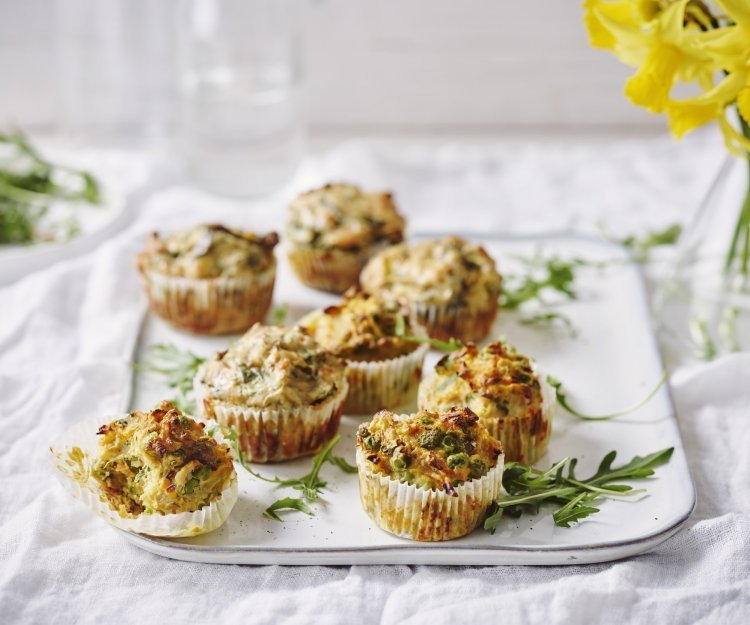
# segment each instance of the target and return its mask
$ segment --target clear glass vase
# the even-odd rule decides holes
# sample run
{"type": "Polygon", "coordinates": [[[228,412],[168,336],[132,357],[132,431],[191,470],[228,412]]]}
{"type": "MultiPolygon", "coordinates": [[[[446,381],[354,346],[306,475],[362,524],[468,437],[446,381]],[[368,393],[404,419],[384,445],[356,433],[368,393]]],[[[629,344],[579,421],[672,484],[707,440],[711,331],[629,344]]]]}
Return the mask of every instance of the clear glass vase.
{"type": "Polygon", "coordinates": [[[667,363],[672,366],[692,360],[707,360],[729,352],[750,350],[750,281],[748,277],[750,262],[750,160],[728,155],[700,205],[694,219],[680,239],[674,262],[656,292],[655,311],[662,345],[667,363]]]}

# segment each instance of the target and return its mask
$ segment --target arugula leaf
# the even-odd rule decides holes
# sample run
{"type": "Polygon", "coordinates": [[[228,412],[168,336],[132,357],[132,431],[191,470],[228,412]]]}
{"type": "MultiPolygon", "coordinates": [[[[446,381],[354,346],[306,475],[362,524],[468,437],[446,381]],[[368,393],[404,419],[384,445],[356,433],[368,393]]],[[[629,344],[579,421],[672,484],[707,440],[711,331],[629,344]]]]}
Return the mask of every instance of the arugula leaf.
{"type": "Polygon", "coordinates": [[[668,374],[665,370],[657,383],[651,390],[646,397],[635,404],[625,409],[608,414],[596,416],[585,414],[572,407],[568,400],[566,393],[563,390],[563,383],[550,375],[547,376],[547,381],[554,390],[557,401],[568,413],[582,420],[597,421],[609,420],[633,412],[647,403],[653,398],[668,379],[668,374]]]}
{"type": "Polygon", "coordinates": [[[280,521],[284,520],[277,514],[277,511],[284,510],[294,510],[302,512],[313,517],[313,512],[303,499],[287,497],[276,501],[267,508],[262,514],[263,517],[273,520],[280,521]]]}
{"type": "Polygon", "coordinates": [[[98,184],[90,173],[50,162],[42,158],[20,131],[6,134],[0,132],[0,244],[29,244],[43,239],[65,240],[75,236],[80,230],[75,216],[71,215],[61,223],[49,224],[45,232],[39,231],[39,224],[54,200],[62,200],[72,203],[100,204],[101,200],[98,184]]]}
{"type": "Polygon", "coordinates": [[[346,473],[353,474],[358,472],[357,467],[348,463],[345,458],[338,456],[330,456],[327,461],[339,468],[346,473]]]}
{"type": "Polygon", "coordinates": [[[397,315],[395,323],[394,335],[408,342],[419,343],[426,343],[435,349],[442,351],[449,352],[457,351],[463,347],[463,343],[459,340],[451,337],[448,342],[429,337],[419,337],[406,334],[406,325],[405,318],[401,315],[397,315]]]}
{"type": "Polygon", "coordinates": [[[600,511],[591,504],[600,498],[629,496],[644,492],[643,488],[635,490],[631,485],[612,483],[621,480],[641,479],[652,476],[655,468],[670,461],[674,448],[667,448],[642,457],[636,456],[623,466],[613,468],[616,452],[612,451],[605,455],[594,475],[586,479],[575,479],[576,458],[564,458],[545,471],[513,462],[505,464],[502,482],[507,494],[496,501],[494,511],[485,521],[484,526],[486,530],[494,532],[504,515],[517,517],[525,513],[537,514],[542,504],[553,504],[559,506],[553,513],[553,521],[557,526],[569,528],[572,524],[600,511]]]}
{"type": "MultiPolygon", "coordinates": [[[[332,455],[333,450],[340,440],[340,434],[335,435],[325,446],[321,451],[312,458],[312,469],[308,474],[297,478],[282,478],[278,476],[268,477],[256,471],[248,464],[244,453],[240,448],[236,429],[219,424],[209,429],[209,435],[213,435],[217,428],[221,430],[224,435],[231,443],[239,463],[244,469],[254,477],[266,482],[276,484],[276,488],[291,488],[301,491],[305,501],[312,502],[317,501],[328,483],[319,477],[322,466],[327,462],[339,468],[346,473],[357,473],[357,468],[348,463],[344,458],[332,455]]],[[[274,511],[277,504],[285,509],[289,501],[304,501],[290,498],[284,498],[272,504],[267,510],[274,511]]],[[[276,520],[282,520],[271,514],[263,514],[267,517],[276,520]]]]}
{"type": "Polygon", "coordinates": [[[188,350],[183,350],[170,343],[158,343],[148,346],[143,363],[134,363],[133,367],[137,370],[161,375],[168,386],[176,390],[177,394],[172,401],[181,410],[188,414],[195,414],[196,408],[193,387],[193,382],[199,368],[207,359],[198,356],[188,350]]]}
{"type": "Polygon", "coordinates": [[[566,330],[571,337],[577,336],[577,331],[570,318],[562,313],[554,311],[536,313],[526,317],[522,317],[519,322],[523,325],[531,326],[554,327],[561,327],[566,330]]]}
{"type": "Polygon", "coordinates": [[[599,224],[599,229],[603,236],[609,240],[622,245],[630,249],[638,262],[643,263],[648,262],[650,256],[650,252],[656,247],[673,245],[677,243],[682,233],[682,225],[675,223],[659,231],[647,231],[643,236],[630,235],[626,237],[619,239],[612,237],[605,229],[602,224],[599,224]]]}

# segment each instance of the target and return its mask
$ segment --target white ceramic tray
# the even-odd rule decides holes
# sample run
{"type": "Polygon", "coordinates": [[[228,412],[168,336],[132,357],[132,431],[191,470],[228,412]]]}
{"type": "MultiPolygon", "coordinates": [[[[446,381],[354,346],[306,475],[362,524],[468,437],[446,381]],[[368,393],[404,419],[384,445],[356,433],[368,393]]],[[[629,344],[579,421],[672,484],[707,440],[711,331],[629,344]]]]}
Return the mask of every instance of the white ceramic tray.
{"type": "MultiPolygon", "coordinates": [[[[601,504],[601,512],[568,529],[554,526],[549,509],[537,515],[503,520],[494,536],[480,528],[465,538],[443,543],[420,543],[398,538],[379,530],[359,507],[357,477],[327,464],[321,476],[330,482],[323,502],[315,506],[315,517],[290,512],[281,523],[260,516],[269,503],[283,496],[296,496],[297,491],[276,490],[239,469],[240,499],[225,526],[209,535],[186,539],[159,539],[123,532],[128,541],[151,552],[171,558],[214,563],[275,564],[434,564],[467,565],[516,564],[553,565],[609,561],[645,552],[674,534],[688,518],[695,504],[695,492],[684,453],[668,387],[663,387],[653,400],[635,412],[611,422],[589,422],[576,419],[558,407],[549,452],[537,465],[546,468],[554,461],[569,455],[579,457],[578,475],[593,472],[603,455],[615,448],[620,462],[673,445],[676,449],[669,464],[657,469],[656,477],[646,480],[647,494],[601,504]]],[[[603,269],[581,269],[576,282],[579,298],[560,307],[573,321],[579,334],[573,338],[562,332],[521,325],[517,314],[501,312],[491,336],[504,336],[521,351],[537,359],[542,368],[564,382],[570,399],[579,409],[596,415],[632,405],[646,394],[661,376],[663,368],[654,337],[641,273],[620,247],[571,235],[528,238],[477,238],[497,260],[501,271],[515,266],[514,255],[530,255],[539,250],[566,257],[622,261],[603,269]]],[[[337,298],[302,287],[292,274],[281,252],[275,302],[289,305],[288,324],[310,310],[336,302],[337,298]]],[[[231,339],[196,337],[172,329],[160,320],[148,315],[138,349],[138,356],[152,342],[170,341],[204,356],[225,347],[231,339]]],[[[171,393],[153,378],[142,374],[136,380],[132,408],[147,409],[171,393]]],[[[354,435],[362,418],[344,416],[337,453],[354,463],[354,435]]],[[[283,464],[257,465],[258,471],[283,476],[301,476],[309,471],[309,458],[283,464]]],[[[427,374],[440,355],[435,353],[428,355],[427,374]]]]}

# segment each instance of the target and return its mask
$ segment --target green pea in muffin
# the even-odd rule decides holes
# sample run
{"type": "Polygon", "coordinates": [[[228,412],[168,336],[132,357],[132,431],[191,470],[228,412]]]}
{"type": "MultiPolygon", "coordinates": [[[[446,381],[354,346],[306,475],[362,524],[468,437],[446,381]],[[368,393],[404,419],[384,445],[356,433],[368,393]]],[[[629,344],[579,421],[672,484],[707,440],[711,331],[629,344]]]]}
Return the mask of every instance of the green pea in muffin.
{"type": "Polygon", "coordinates": [[[365,192],[355,185],[338,183],[325,186],[302,194],[293,201],[289,208],[290,218],[286,231],[289,247],[289,259],[295,273],[304,284],[316,289],[337,293],[342,293],[357,283],[360,272],[367,260],[379,250],[403,240],[404,220],[398,213],[391,194],[380,192],[365,192]]]}
{"type": "Polygon", "coordinates": [[[421,324],[426,327],[431,337],[443,340],[455,338],[465,342],[481,340],[487,335],[496,317],[502,281],[493,260],[482,247],[454,236],[438,240],[396,245],[382,251],[371,259],[362,272],[360,279],[363,290],[387,299],[409,302],[421,324]]]}
{"type": "Polygon", "coordinates": [[[300,321],[299,325],[326,349],[346,360],[349,389],[345,410],[354,414],[372,413],[382,408],[402,405],[414,397],[421,377],[423,362],[429,346],[403,337],[426,337],[426,331],[419,325],[406,307],[367,294],[349,291],[341,303],[309,314],[300,321]]]}
{"type": "Polygon", "coordinates": [[[479,416],[481,422],[493,436],[502,442],[507,460],[532,465],[545,453],[551,433],[551,422],[555,404],[555,393],[531,360],[503,342],[497,341],[481,348],[471,343],[441,359],[436,366],[434,374],[421,382],[419,390],[419,408],[425,410],[445,410],[455,406],[466,406],[479,416]]]}
{"type": "Polygon", "coordinates": [[[345,363],[318,343],[301,329],[256,324],[226,351],[217,354],[203,365],[196,375],[195,387],[198,410],[205,416],[237,430],[240,447],[252,462],[263,462],[284,460],[315,453],[337,433],[348,389],[345,363]]]}
{"type": "Polygon", "coordinates": [[[212,531],[223,524],[237,500],[237,478],[230,451],[220,434],[208,435],[204,425],[186,416],[170,402],[163,401],[149,412],[136,411],[103,425],[98,422],[77,424],[51,450],[65,489],[116,527],[129,531],[158,536],[192,536],[212,531]]]}
{"type": "Polygon", "coordinates": [[[274,233],[262,236],[218,225],[201,225],[190,229],[177,232],[164,239],[156,232],[149,237],[146,249],[137,256],[137,264],[145,285],[151,309],[158,315],[178,328],[201,334],[225,334],[245,331],[253,324],[263,320],[271,304],[275,279],[276,262],[273,250],[278,242],[278,236],[274,233]]]}
{"type": "Polygon", "coordinates": [[[502,445],[480,424],[477,416],[466,407],[442,412],[421,411],[411,415],[398,415],[386,410],[378,412],[369,423],[360,425],[357,435],[357,464],[359,471],[360,498],[364,509],[380,528],[399,536],[421,541],[440,541],[461,537],[471,532],[484,518],[491,505],[500,495],[504,459],[502,445]]]}

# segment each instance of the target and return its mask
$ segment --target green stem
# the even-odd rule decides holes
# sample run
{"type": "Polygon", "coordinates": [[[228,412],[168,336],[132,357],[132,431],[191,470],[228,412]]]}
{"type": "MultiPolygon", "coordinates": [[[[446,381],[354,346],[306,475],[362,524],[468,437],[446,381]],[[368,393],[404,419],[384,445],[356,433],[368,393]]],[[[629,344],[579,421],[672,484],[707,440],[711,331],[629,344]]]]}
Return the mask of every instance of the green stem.
{"type": "MultiPolygon", "coordinates": [[[[727,255],[725,259],[724,269],[724,273],[728,274],[738,254],[738,245],[742,244],[739,272],[743,277],[747,277],[750,264],[750,154],[746,154],[746,159],[748,166],[748,187],[735,228],[727,255]]],[[[743,135],[750,140],[750,127],[740,115],[740,124],[743,135]]]]}

